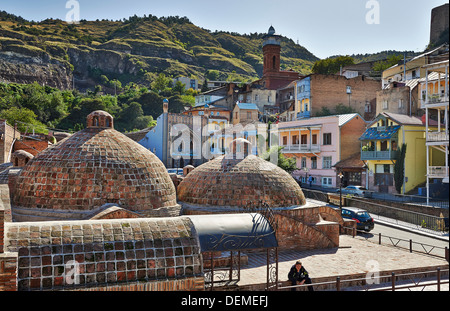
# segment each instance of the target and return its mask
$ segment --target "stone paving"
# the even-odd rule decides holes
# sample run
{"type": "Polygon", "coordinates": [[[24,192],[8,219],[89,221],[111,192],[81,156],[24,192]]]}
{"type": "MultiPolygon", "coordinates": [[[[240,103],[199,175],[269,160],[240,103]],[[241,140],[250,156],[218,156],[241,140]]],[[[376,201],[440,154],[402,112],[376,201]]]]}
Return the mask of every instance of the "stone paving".
{"type": "MultiPolygon", "coordinates": [[[[448,270],[448,262],[443,258],[436,257],[414,252],[415,253],[411,253],[407,250],[386,245],[381,245],[367,241],[362,238],[357,236],[353,238],[347,235],[341,235],[339,248],[313,250],[307,251],[281,251],[279,254],[279,282],[286,281],[289,270],[296,260],[300,260],[309,273],[312,280],[335,280],[337,276],[343,276],[356,275],[361,274],[357,278],[364,277],[368,272],[373,271],[377,268],[381,271],[403,271],[400,273],[412,272],[420,270],[425,271],[435,271],[437,266],[442,266],[441,270],[448,270]]],[[[266,254],[249,254],[249,264],[241,268],[241,281],[237,284],[241,287],[246,287],[255,284],[265,284],[266,280],[266,254]]]]}

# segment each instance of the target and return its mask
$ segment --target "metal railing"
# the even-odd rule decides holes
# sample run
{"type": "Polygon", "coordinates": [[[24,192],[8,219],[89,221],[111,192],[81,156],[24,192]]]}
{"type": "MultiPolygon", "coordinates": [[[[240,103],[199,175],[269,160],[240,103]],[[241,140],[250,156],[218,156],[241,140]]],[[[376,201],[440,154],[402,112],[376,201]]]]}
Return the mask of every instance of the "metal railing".
{"type": "Polygon", "coordinates": [[[394,272],[388,273],[380,271],[374,276],[363,278],[348,279],[342,280],[340,276],[337,276],[335,281],[321,282],[309,284],[285,286],[278,286],[276,290],[290,290],[305,289],[311,285],[315,290],[319,287],[324,288],[328,288],[327,290],[341,291],[345,287],[363,291],[391,291],[407,289],[418,287],[437,286],[436,291],[441,291],[441,285],[450,283],[448,279],[444,280],[442,278],[443,273],[448,275],[448,269],[442,270],[439,268],[432,270],[421,272],[398,274],[394,272]],[[429,275],[433,275],[437,275],[430,281],[429,275]],[[345,283],[350,283],[350,286],[345,286],[345,283]],[[419,277],[419,279],[414,279],[414,277],[419,277]],[[400,278],[404,281],[399,281],[400,278]],[[355,286],[354,284],[360,284],[355,286]]]}
{"type": "Polygon", "coordinates": [[[364,209],[371,214],[374,219],[378,219],[400,225],[408,225],[409,227],[423,231],[437,232],[442,232],[448,229],[448,218],[444,217],[435,216],[418,212],[411,211],[376,203],[366,201],[364,200],[353,198],[350,199],[354,202],[359,202],[364,203],[364,209]]]}
{"type": "Polygon", "coordinates": [[[361,159],[364,160],[386,160],[395,159],[397,154],[397,151],[385,150],[387,151],[361,151],[361,159]]]}
{"type": "Polygon", "coordinates": [[[307,144],[294,144],[290,145],[282,145],[283,149],[282,148],[282,152],[291,151],[310,152],[320,152],[321,150],[320,145],[316,144],[311,144],[313,145],[307,144]]]}

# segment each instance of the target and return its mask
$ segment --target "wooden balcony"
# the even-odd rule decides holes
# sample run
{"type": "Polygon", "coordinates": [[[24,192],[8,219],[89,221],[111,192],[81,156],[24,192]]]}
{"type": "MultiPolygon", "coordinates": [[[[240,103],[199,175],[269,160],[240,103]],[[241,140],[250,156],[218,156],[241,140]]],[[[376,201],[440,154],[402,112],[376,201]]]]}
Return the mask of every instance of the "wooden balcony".
{"type": "Polygon", "coordinates": [[[293,145],[282,145],[283,149],[282,150],[283,153],[316,153],[321,151],[320,145],[316,144],[315,145],[305,144],[295,144],[293,145]]]}
{"type": "Polygon", "coordinates": [[[430,178],[448,178],[449,176],[449,167],[443,166],[429,166],[428,169],[428,175],[426,175],[430,178]]]}
{"type": "Polygon", "coordinates": [[[385,150],[387,151],[361,151],[361,160],[391,160],[395,159],[397,155],[397,151],[385,150]]]}

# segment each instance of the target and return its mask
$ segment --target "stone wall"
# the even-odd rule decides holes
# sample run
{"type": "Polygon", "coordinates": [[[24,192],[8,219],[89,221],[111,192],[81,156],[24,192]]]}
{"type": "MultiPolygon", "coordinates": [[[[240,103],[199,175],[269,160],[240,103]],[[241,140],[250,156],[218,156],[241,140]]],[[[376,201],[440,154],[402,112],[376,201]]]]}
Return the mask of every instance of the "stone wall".
{"type": "Polygon", "coordinates": [[[70,290],[92,288],[105,290],[109,288],[134,289],[141,281],[148,288],[176,288],[187,290],[200,288],[199,279],[202,275],[200,248],[194,232],[192,222],[186,216],[176,218],[134,219],[56,222],[5,223],[5,251],[18,253],[18,270],[17,281],[19,290],[70,290]]]}

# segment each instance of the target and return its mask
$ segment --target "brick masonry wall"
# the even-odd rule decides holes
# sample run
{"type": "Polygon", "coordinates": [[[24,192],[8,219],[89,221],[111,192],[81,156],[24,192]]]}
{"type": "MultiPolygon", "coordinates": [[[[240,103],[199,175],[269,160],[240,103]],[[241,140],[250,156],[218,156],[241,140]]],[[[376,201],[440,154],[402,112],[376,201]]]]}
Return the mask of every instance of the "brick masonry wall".
{"type": "Polygon", "coordinates": [[[22,150],[26,151],[35,156],[42,151],[48,148],[49,145],[47,141],[43,140],[26,140],[22,141],[15,141],[13,151],[22,150]]]}
{"type": "Polygon", "coordinates": [[[371,120],[375,115],[375,111],[371,114],[365,116],[365,106],[367,101],[372,103],[376,98],[376,92],[381,89],[381,82],[368,78],[363,78],[360,76],[355,78],[349,79],[343,76],[335,75],[329,75],[313,74],[311,77],[311,112],[314,117],[323,107],[327,107],[333,112],[337,104],[341,103],[345,106],[349,106],[349,98],[350,100],[350,107],[352,108],[367,120],[371,120]],[[346,93],[347,86],[351,86],[352,92],[351,97],[346,93]]]}
{"type": "Polygon", "coordinates": [[[5,291],[17,291],[17,253],[0,253],[0,292],[5,291]]]}
{"type": "MultiPolygon", "coordinates": [[[[287,249],[304,250],[336,247],[339,246],[339,234],[340,226],[344,225],[344,221],[337,211],[325,205],[321,206],[314,205],[310,207],[303,207],[288,209],[273,209],[276,215],[277,231],[277,239],[280,249],[287,249]]],[[[194,206],[187,204],[183,204],[183,214],[188,215],[199,215],[223,213],[235,213],[239,212],[236,208],[227,210],[223,208],[194,206]]]]}
{"type": "Polygon", "coordinates": [[[365,132],[366,128],[366,124],[361,117],[357,116],[351,120],[341,127],[340,140],[340,160],[344,160],[357,153],[360,153],[361,149],[361,143],[358,138],[365,132]]]}
{"type": "MultiPolygon", "coordinates": [[[[18,253],[18,270],[17,281],[19,290],[67,290],[83,288],[96,288],[125,287],[131,284],[166,281],[174,283],[202,276],[200,247],[193,231],[193,225],[189,218],[178,217],[176,218],[158,218],[59,222],[7,223],[5,227],[6,235],[5,250],[18,253]]],[[[190,290],[186,285],[191,284],[196,290],[198,283],[179,285],[185,290],[190,290]]]]}

